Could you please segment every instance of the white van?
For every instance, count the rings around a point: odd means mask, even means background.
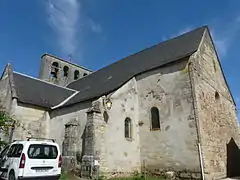
[[[42,179],[47,180],[56,180],[60,179],[61,172],[62,158],[58,144],[54,142],[54,140],[49,141],[48,139],[32,140],[34,139],[30,138],[26,141],[16,141],[7,146],[3,150],[0,154],[0,174],[1,174],[0,178],[7,180],[35,180],[33,179],[40,180]]]

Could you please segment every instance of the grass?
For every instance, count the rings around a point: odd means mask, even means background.
[[[166,180],[166,179],[162,177],[160,177],[146,176],[145,178],[143,174],[138,174],[138,173],[136,174],[131,177],[125,177],[113,178],[107,179],[110,180]]]
[[[111,178],[107,180],[164,180],[164,178],[158,177],[145,177],[147,178],[140,176],[135,176],[135,177],[115,178]],[[78,178],[72,174],[71,173],[67,173],[63,171],[61,176],[60,180],[79,180],[79,178]],[[104,178],[99,177],[99,180],[104,179]]]
[[[108,180],[145,180],[145,178],[143,177],[129,177],[127,178],[112,178]],[[159,179],[163,180],[163,178],[157,177],[146,177],[146,180],[161,180]]]
[[[145,178],[143,177],[130,177],[128,178],[112,178],[108,180],[145,180]],[[161,180],[159,179],[163,180],[163,178],[158,177],[160,178],[154,177],[146,177],[146,180]]]
[[[67,180],[67,174],[63,171],[61,175],[60,180]]]
[[[78,178],[72,174],[71,173],[67,173],[63,171],[61,175],[61,176],[60,180],[79,180],[79,178]]]

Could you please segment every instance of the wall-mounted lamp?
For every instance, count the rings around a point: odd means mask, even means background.
[[[112,106],[112,103],[110,99],[108,99],[110,98],[106,99],[105,104],[107,109],[110,110]]]

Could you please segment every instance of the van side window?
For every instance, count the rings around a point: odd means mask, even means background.
[[[20,157],[23,149],[23,145],[21,144],[14,144],[14,146],[13,144],[8,152],[7,156],[10,157]]]
[[[23,145],[22,144],[18,144],[13,155],[15,157],[21,157],[22,152],[23,148]]]
[[[16,147],[15,143],[14,145],[11,146],[7,154],[8,157],[12,157],[14,151]]]
[[[0,156],[0,157],[4,157],[8,151],[10,146],[11,145],[8,145],[1,151]]]

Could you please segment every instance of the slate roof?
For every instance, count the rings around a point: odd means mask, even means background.
[[[83,101],[99,97],[108,93],[118,88],[132,78],[138,74],[152,69],[172,62],[191,55],[192,54],[197,51],[198,48],[205,30],[207,29],[207,26],[204,26],[189,32],[177,37],[161,43],[144,50],[138,53],[134,54],[114,63],[95,72],[85,77],[71,83],[66,87],[77,90],[80,92],[66,103],[63,105],[65,106],[77,103]]]
[[[41,80],[25,75],[15,72],[13,72],[13,77],[14,87],[16,91],[17,97],[19,102],[40,106],[45,108],[49,108],[57,105],[76,92],[76,91],[61,87]]]

